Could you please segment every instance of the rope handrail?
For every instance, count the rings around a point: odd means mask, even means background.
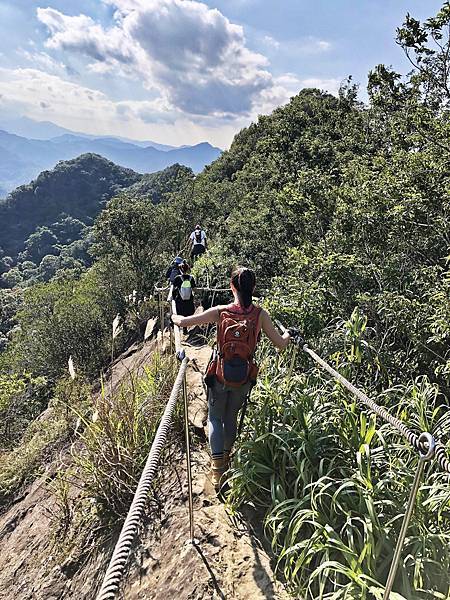
[[[222,288],[200,287],[195,287],[194,290],[199,291],[204,291],[224,293],[227,292],[231,293],[231,289],[229,287],[227,288]],[[155,285],[154,289],[156,293],[161,293],[169,290],[171,286],[170,285],[163,287],[158,287]]]
[[[363,392],[356,387],[312,350],[306,343],[300,344],[301,349],[338,381],[373,412],[388,422],[400,432],[414,448],[423,454],[428,453],[428,448],[425,442],[422,440],[401,421],[392,415],[384,408],[380,406]],[[438,441],[436,441],[435,452],[435,456],[442,470],[450,474],[450,462],[447,457],[446,447]],[[277,322],[282,331],[288,331],[281,323]]]
[[[170,285],[168,285],[164,287],[157,287],[155,284],[154,289],[155,291],[159,293],[167,291],[170,289]]]
[[[221,288],[201,287],[197,287],[193,290],[202,291],[216,292],[223,293],[227,292],[231,293],[231,291],[230,287],[226,288]]]
[[[189,360],[186,356],[182,361],[168,401],[159,425],[149,454],[128,513],[121,531],[108,567],[105,574],[101,588],[97,596],[97,600],[111,600],[115,598],[131,552],[131,547],[143,514],[151,484],[156,474],[161,453],[166,442],[168,433],[172,423],[172,417],[185,376],[186,369]]]
[[[380,406],[363,392],[357,388],[313,351],[305,343],[301,349],[308,354],[315,361],[337,380],[373,412],[388,422],[400,432],[414,448],[426,455],[428,448],[426,443],[418,438],[420,437],[412,431],[401,421],[392,415],[384,408]],[[444,445],[436,440],[435,456],[441,468],[450,474],[450,462],[447,457],[446,449]]]

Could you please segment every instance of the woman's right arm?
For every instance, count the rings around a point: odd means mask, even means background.
[[[263,309],[261,312],[261,327],[264,332],[268,337],[275,347],[282,349],[286,348],[290,341],[290,336],[288,332],[280,334],[273,324],[270,316],[267,311]]]
[[[189,327],[194,325],[198,325],[219,322],[219,312],[222,307],[218,306],[217,307],[213,307],[203,312],[186,317],[184,317],[177,315],[172,315],[172,321],[177,325],[181,327]]]

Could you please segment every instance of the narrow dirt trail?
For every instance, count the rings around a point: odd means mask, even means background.
[[[217,498],[209,478],[209,459],[207,444],[197,444],[192,453],[195,532],[196,546],[187,543],[189,536],[186,469],[184,456],[174,468],[177,474],[179,494],[174,489],[166,500],[157,539],[152,535],[144,536],[140,547],[141,565],[132,569],[124,590],[124,599],[129,600],[142,600],[174,598],[181,600],[209,600],[217,598],[231,600],[285,599],[290,598],[280,584],[275,581],[269,558],[246,524],[230,517],[224,506]],[[189,419],[195,431],[206,435],[206,423],[207,405],[202,376],[212,350],[207,346],[198,348],[183,346],[190,360],[187,377],[189,394]]]

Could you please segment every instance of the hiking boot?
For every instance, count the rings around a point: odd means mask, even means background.
[[[211,478],[216,492],[219,491],[223,480],[223,476],[226,470],[224,463],[224,456],[220,457],[213,457],[211,465]]]

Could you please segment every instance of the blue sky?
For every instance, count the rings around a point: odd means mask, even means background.
[[[219,0],[77,0],[46,0],[0,0],[0,117],[24,115],[39,120],[49,120],[68,128],[95,134],[112,134],[173,144],[191,144],[206,140],[222,147],[228,146],[234,134],[262,113],[268,113],[304,87],[318,87],[335,94],[341,81],[350,75],[360,84],[362,99],[369,70],[381,62],[406,74],[409,65],[394,40],[396,27],[400,26],[407,11],[420,20],[432,16],[443,5],[440,0]]]

